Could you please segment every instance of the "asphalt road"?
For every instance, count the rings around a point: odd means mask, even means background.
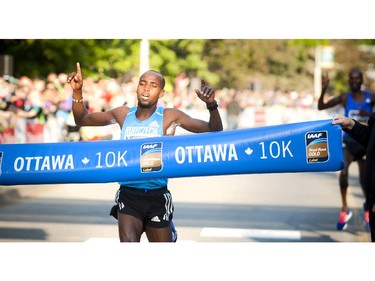
[[[26,198],[2,205],[0,209],[0,262],[2,270],[1,278],[5,280],[99,280],[106,280],[118,278],[164,280],[166,274],[171,278],[181,280],[241,280],[256,279],[318,280],[322,278],[348,280],[367,278],[374,250],[373,243],[363,243],[370,241],[369,233],[364,228],[362,222],[362,206],[364,199],[358,184],[357,169],[352,165],[348,200],[354,214],[346,231],[335,230],[340,206],[337,172],[319,173],[244,175],[171,179],[170,184],[175,206],[174,220],[178,233],[178,242],[174,244],[157,243],[149,244],[145,238],[138,244],[118,243],[116,222],[109,214],[117,188],[117,184],[33,186],[22,186],[15,189]]]
[[[353,211],[353,216],[346,231],[336,231],[336,225],[340,208],[340,197],[338,183],[338,172],[275,174],[262,174],[182,178],[170,179],[170,185],[175,207],[174,219],[180,243],[190,242],[370,242],[369,232],[363,226],[363,213],[362,206],[364,199],[358,184],[357,168],[355,164],[351,166],[350,184],[348,202]],[[118,242],[116,220],[108,215],[113,203],[117,184],[109,184],[71,184],[47,186],[43,190],[24,199],[0,206],[0,242],[85,242],[90,243],[101,242],[114,243]],[[31,190],[36,186],[24,186],[19,188]],[[142,241],[147,241],[143,236]]]

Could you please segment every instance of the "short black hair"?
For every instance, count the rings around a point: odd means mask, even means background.
[[[357,75],[358,73],[361,78],[362,80],[363,78],[363,74],[361,70],[357,68],[352,68],[349,73],[349,78],[350,78],[352,74],[356,73]]]

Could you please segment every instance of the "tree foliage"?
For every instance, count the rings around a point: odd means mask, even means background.
[[[252,84],[257,85],[260,89],[307,90],[313,88],[313,82],[315,62],[315,51],[317,46],[331,45],[334,49],[335,67],[328,72],[332,80],[330,90],[334,93],[347,90],[347,74],[352,67],[356,67],[370,73],[374,67],[374,53],[373,48],[365,46],[375,46],[375,39],[352,40],[348,39],[339,40],[321,39],[215,39],[179,39],[163,40],[153,39],[148,41],[150,46],[150,68],[157,70],[165,75],[167,83],[167,90],[172,90],[175,77],[183,71],[190,77],[202,77],[211,85],[216,87],[239,88],[245,88]],[[139,75],[140,51],[140,39],[9,39],[0,41],[0,55],[7,54],[12,55],[14,59],[14,76],[45,77],[51,72],[60,73],[69,73],[75,70],[75,62],[80,61],[85,76],[89,76],[95,79],[113,77],[126,80]],[[375,88],[372,76],[366,75],[369,87]]]

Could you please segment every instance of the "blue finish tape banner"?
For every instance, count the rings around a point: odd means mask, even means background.
[[[199,176],[266,173],[337,171],[343,169],[342,138],[341,127],[332,125],[330,120],[319,120],[299,123],[295,123],[238,130],[131,140],[107,140],[103,141],[21,144],[0,144],[0,185],[40,184],[63,183],[100,183],[157,178],[169,178]]]

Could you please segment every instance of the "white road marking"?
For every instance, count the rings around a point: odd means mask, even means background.
[[[202,237],[211,237],[234,238],[245,238],[256,239],[293,240],[301,240],[301,232],[299,231],[278,230],[256,229],[250,229],[228,228],[202,228],[200,235]],[[95,243],[119,243],[119,239],[117,238],[92,237],[84,242]],[[148,242],[147,238],[143,234],[140,242]],[[184,240],[178,239],[177,243],[178,242],[196,242],[191,240]]]
[[[109,243],[107,242],[114,243],[119,243],[119,239],[117,238],[108,238],[96,237],[92,237],[88,239],[84,242],[95,243],[104,243],[102,242]]]
[[[117,238],[112,238],[96,237],[92,237],[83,242],[92,243],[120,243],[119,239]],[[183,240],[179,239],[178,238],[177,243],[190,243],[195,242],[197,241],[189,240]],[[148,242],[147,238],[141,237],[141,241],[139,242],[143,242],[148,243]]]
[[[246,229],[224,228],[203,228],[200,234],[203,237],[225,237],[240,238],[273,239],[301,240],[301,235],[300,231],[294,231],[276,230],[254,229]]]

